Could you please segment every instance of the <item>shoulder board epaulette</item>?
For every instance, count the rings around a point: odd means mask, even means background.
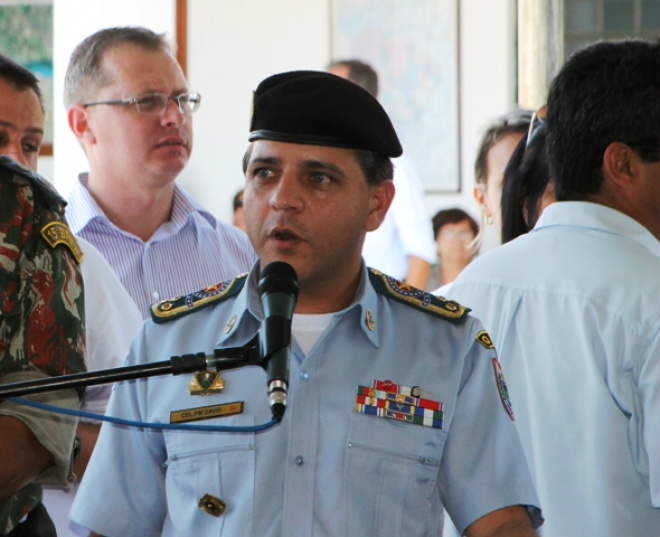
[[[12,158],[6,155],[0,155],[0,170],[3,174],[7,171],[13,174],[17,174],[29,180],[43,196],[48,206],[53,208],[62,207],[67,204],[57,191],[48,181],[32,170],[22,165]],[[63,209],[59,208],[60,212]]]
[[[156,323],[162,323],[176,319],[214,304],[219,303],[237,294],[243,287],[247,277],[247,273],[238,276],[231,280],[215,284],[189,294],[162,301],[151,306],[151,312],[152,320]]]
[[[415,308],[437,316],[455,324],[460,324],[466,317],[470,309],[457,303],[457,302],[438,297],[386,275],[375,269],[369,268],[369,276],[371,283],[376,291],[386,296]]]

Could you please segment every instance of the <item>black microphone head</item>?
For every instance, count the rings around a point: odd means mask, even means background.
[[[258,292],[260,296],[272,292],[289,294],[293,296],[297,299],[299,291],[298,280],[297,275],[293,267],[287,263],[282,261],[274,261],[265,266],[261,272],[260,279],[258,286]]]

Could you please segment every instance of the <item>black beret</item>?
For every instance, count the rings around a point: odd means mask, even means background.
[[[376,99],[368,92],[356,84],[336,75],[320,71],[294,71],[274,75],[262,81],[254,92],[249,141],[263,139],[286,142],[370,150],[384,157],[399,157],[402,153],[402,148],[388,115]]]

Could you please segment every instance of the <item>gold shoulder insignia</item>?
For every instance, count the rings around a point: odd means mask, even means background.
[[[376,269],[369,268],[369,277],[372,284],[376,291],[395,300],[407,304],[420,310],[428,312],[456,324],[461,324],[469,312],[470,309],[454,301],[444,299],[443,297],[437,297],[429,293],[411,286],[384,274]]]
[[[78,264],[80,264],[84,255],[74,235],[66,224],[60,221],[52,221],[41,228],[41,234],[44,239],[51,248],[54,248],[61,244],[67,247],[70,251]]]
[[[490,337],[487,332],[488,331],[482,330],[477,334],[476,339],[479,343],[487,349],[493,349],[494,345]]]
[[[195,292],[185,295],[162,301],[151,306],[151,312],[152,320],[156,323],[163,323],[183,316],[216,303],[221,302],[237,294],[243,287],[247,278],[247,272],[227,281],[215,284]]]

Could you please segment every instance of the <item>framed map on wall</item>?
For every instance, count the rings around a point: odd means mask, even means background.
[[[390,116],[397,130],[406,154],[413,160],[427,192],[460,192],[460,158],[458,45],[458,0],[331,0],[331,52],[334,60],[358,59],[371,65],[379,75],[379,99]]]

